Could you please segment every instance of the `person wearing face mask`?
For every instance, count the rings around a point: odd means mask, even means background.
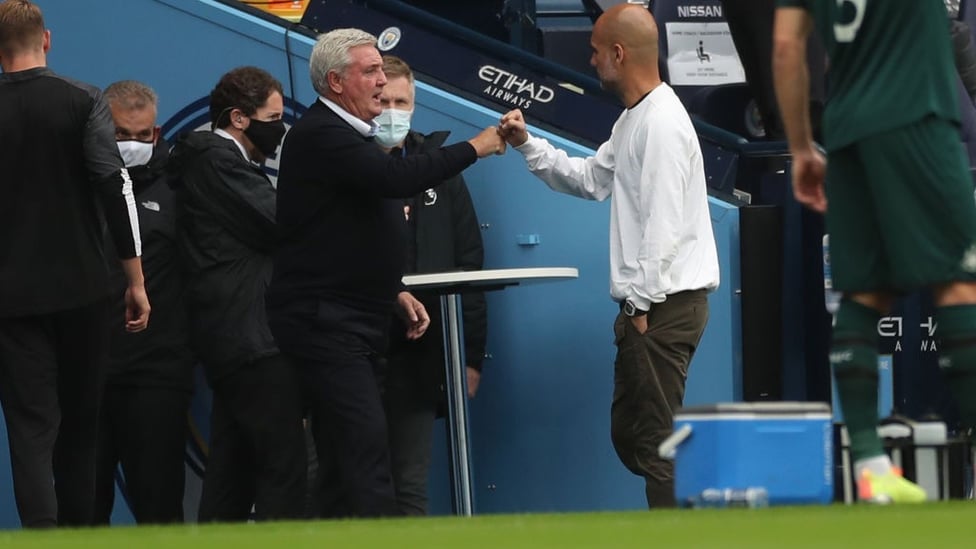
[[[180,138],[172,151],[168,168],[174,174],[180,202],[180,246],[187,275],[187,294],[191,347],[202,363],[213,394],[208,460],[199,510],[199,521],[243,521],[249,519],[252,503],[256,520],[299,518],[303,515],[306,469],[306,455],[298,386],[293,367],[281,354],[269,328],[265,308],[265,291],[271,279],[272,265],[270,254],[276,238],[276,191],[261,165],[273,155],[284,134],[282,85],[267,72],[255,67],[241,67],[224,74],[210,95],[211,130],[193,132]]]
[[[146,331],[129,334],[123,330],[125,277],[120,268],[111,269],[114,307],[110,325],[112,332],[105,390],[102,400],[96,452],[96,481],[94,519],[95,524],[109,524],[114,502],[116,466],[122,465],[127,501],[138,524],[183,522],[184,454],[186,435],[186,417],[192,386],[193,359],[187,339],[182,277],[176,245],[177,228],[174,199],[165,171],[169,148],[156,124],[158,97],[148,85],[134,81],[120,81],[110,85],[103,91],[115,124],[116,142],[132,182],[143,245],[142,259],[148,293],[154,298],[153,322]],[[111,235],[106,234],[106,247],[111,246]]]
[[[409,340],[403,336],[407,329],[399,319],[395,319],[391,330],[384,398],[388,421],[392,470],[398,506],[407,515],[427,514],[427,487],[431,456],[433,420],[445,410],[445,371],[439,300],[436,294],[416,292],[415,296],[424,304],[431,317],[431,328],[421,339]],[[426,273],[459,270],[479,270],[483,268],[483,245],[475,209],[462,175],[458,174],[403,201],[407,226],[407,273]],[[414,78],[410,67],[398,57],[387,55],[383,57],[383,69],[388,81],[381,96],[384,111],[374,120],[378,126],[374,140],[392,155],[405,156],[439,148],[450,134],[443,130],[426,135],[410,130],[415,98]],[[482,292],[463,294],[462,303],[468,395],[474,397],[479,385],[485,348],[487,324],[485,296]]]

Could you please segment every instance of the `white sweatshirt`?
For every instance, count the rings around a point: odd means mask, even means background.
[[[662,303],[669,295],[688,290],[715,290],[720,280],[716,248],[711,227],[702,155],[697,135],[685,109],[670,87],[663,82],[631,108],[624,111],[614,125],[609,140],[601,145],[593,157],[573,159],[544,139],[530,136],[518,149],[524,156],[530,170],[554,190],[588,199],[601,201],[612,195],[610,222],[610,241],[611,297],[619,302],[629,298],[638,309],[648,310],[651,303]]]

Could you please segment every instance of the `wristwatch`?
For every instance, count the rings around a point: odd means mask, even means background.
[[[631,317],[645,316],[649,311],[638,309],[630,299],[626,299],[624,303],[622,309],[625,315]]]

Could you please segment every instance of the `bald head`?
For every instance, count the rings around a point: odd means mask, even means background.
[[[604,88],[617,94],[626,107],[661,83],[658,69],[658,33],[655,20],[648,10],[642,6],[634,4],[618,4],[605,11],[595,22],[591,37],[592,56],[591,64],[596,70]]]
[[[634,4],[618,4],[605,11],[598,19],[594,25],[593,36],[609,44],[618,44],[622,46],[635,63],[642,64],[653,61],[656,65],[658,54],[658,33],[656,23],[649,10],[640,5]]]

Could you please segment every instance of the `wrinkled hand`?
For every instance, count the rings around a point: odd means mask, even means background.
[[[406,324],[407,328],[406,337],[411,340],[419,339],[426,331],[430,323],[430,318],[423,304],[410,293],[405,291],[399,293],[397,299],[398,308],[397,313]]]
[[[506,147],[505,141],[501,136],[498,129],[494,127],[489,127],[468,141],[475,149],[478,157],[482,158],[491,154],[496,154],[500,155],[505,153]]]
[[[500,120],[499,127],[499,131],[508,144],[515,147],[522,145],[527,141],[528,135],[524,118],[522,113],[519,109],[515,109],[505,114]]]
[[[126,309],[125,314],[125,328],[127,332],[139,332],[145,330],[148,326],[148,322],[151,308],[144,285],[130,285],[127,289],[124,297]]]
[[[827,203],[824,184],[826,168],[826,160],[823,154],[813,146],[808,149],[793,152],[792,175],[794,195],[797,201],[815,211],[821,213],[826,213]]]
[[[480,383],[481,375],[480,371],[470,366],[466,366],[467,380],[467,389],[468,397],[471,398],[475,397]]]

